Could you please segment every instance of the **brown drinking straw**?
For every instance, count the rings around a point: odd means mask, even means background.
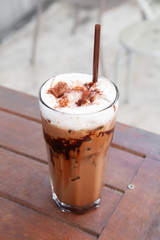
[[[94,50],[93,65],[93,83],[97,82],[98,80],[98,72],[99,62],[99,58],[100,42],[100,37],[101,25],[99,24],[95,24],[95,28],[94,41]]]

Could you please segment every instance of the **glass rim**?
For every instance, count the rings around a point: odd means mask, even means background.
[[[41,86],[39,90],[38,98],[41,103],[46,107],[53,111],[64,114],[69,115],[79,116],[80,115],[90,115],[98,113],[106,110],[110,108],[116,104],[118,102],[119,98],[119,91],[116,85],[115,84],[115,83],[108,79],[100,75],[99,74],[98,78],[102,78],[108,81],[113,84],[114,87],[116,91],[116,95],[115,98],[112,103],[108,106],[104,108],[94,112],[88,113],[73,113],[65,112],[55,109],[52,108],[46,104],[43,100],[41,96],[41,90],[43,86],[44,86],[46,82],[50,80],[50,79],[54,77],[52,77],[46,80]],[[56,76],[61,75],[65,75],[74,73],[75,72],[73,72],[69,73],[65,73],[56,75]],[[76,72],[75,73],[80,74],[86,74],[92,76],[92,74],[84,73]]]

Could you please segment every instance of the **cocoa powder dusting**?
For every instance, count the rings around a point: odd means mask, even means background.
[[[69,100],[67,96],[64,96],[58,100],[58,107],[67,107],[69,103]]]
[[[93,87],[94,83],[92,82],[88,82],[90,83],[85,83],[84,86],[87,90],[84,89],[82,93],[82,96],[81,97],[76,103],[77,106],[82,106],[83,104],[95,102],[94,101],[97,93],[98,94],[100,95],[101,94],[99,90],[94,88]]]
[[[68,93],[70,93],[79,92],[81,96],[75,103],[78,107],[83,105],[85,104],[89,104],[93,103],[96,97],[96,95],[101,95],[101,94],[100,90],[96,88],[96,84],[95,84],[92,82],[86,83],[81,86],[76,86],[72,88],[71,88],[64,82],[60,82],[55,85],[55,86],[48,89],[47,93],[50,94],[54,95],[57,99],[57,108],[66,107],[69,105]]]
[[[49,94],[49,93],[53,95],[57,98],[62,97],[64,95],[65,91],[67,91],[68,86],[67,83],[60,82],[58,83],[53,87],[48,89],[47,93]]]
[[[95,84],[93,82],[88,82],[90,83],[85,83],[84,85],[88,90]]]
[[[87,90],[89,91],[84,91],[82,94],[81,98],[76,102],[77,106],[82,106],[84,104],[88,103],[92,103],[94,101],[95,97],[95,94],[98,92],[92,91],[91,91]]]
[[[87,102],[85,101],[81,98],[82,99],[79,99],[76,103],[77,106],[81,106]]]

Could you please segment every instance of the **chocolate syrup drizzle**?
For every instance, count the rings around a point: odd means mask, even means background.
[[[50,137],[47,133],[44,132],[44,137],[47,143],[49,144],[53,151],[59,154],[63,153],[68,161],[69,159],[69,153],[71,150],[75,152],[77,150],[78,154],[79,152],[79,148],[83,142],[90,141],[91,141],[90,134],[87,135],[81,138],[77,139],[72,138],[68,139],[62,138],[54,138]]]
[[[69,160],[69,152],[72,151],[79,153],[80,151],[79,149],[83,142],[91,141],[91,136],[96,134],[95,132],[91,132],[85,136],[77,139],[73,138],[66,139],[64,138],[54,138],[52,137],[48,134],[44,132],[44,137],[46,141],[53,151],[59,154],[64,154],[66,159]],[[106,134],[108,135],[112,133],[113,133],[114,129],[113,127],[111,130],[103,132],[98,132],[100,133],[96,136],[98,137],[102,137]]]
[[[114,128],[113,128],[109,130],[104,132],[99,132],[98,137],[100,136],[104,136],[106,134],[107,135],[111,134],[114,130]]]

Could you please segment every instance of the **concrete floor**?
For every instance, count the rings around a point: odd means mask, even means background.
[[[47,79],[56,74],[68,72],[92,72],[93,39],[94,25],[97,21],[98,12],[97,9],[87,10],[82,10],[80,14],[80,18],[83,23],[78,26],[75,33],[71,34],[72,29],[74,22],[74,14],[75,12],[73,7],[56,1],[48,10],[44,12],[41,21],[41,30],[38,44],[36,61],[35,65],[30,65],[31,50],[33,33],[35,22],[35,18],[3,42],[0,47],[0,84],[4,86],[25,92],[37,96],[40,85]],[[127,105],[124,101],[125,83],[124,60],[122,59],[120,68],[121,70],[118,85],[120,92],[120,102],[118,116],[117,120],[140,128],[160,134],[160,109],[159,105],[160,101],[160,60],[148,57],[140,56],[135,56],[132,72],[132,91],[131,100]],[[102,19],[101,46],[104,65],[106,74],[109,79],[113,79],[114,71],[114,64],[116,53],[120,47],[118,38],[121,30],[130,24],[141,19],[138,7],[133,1],[122,4],[118,7],[105,12]],[[100,74],[103,74],[101,70],[100,68]],[[100,66],[103,64],[100,61]]]

